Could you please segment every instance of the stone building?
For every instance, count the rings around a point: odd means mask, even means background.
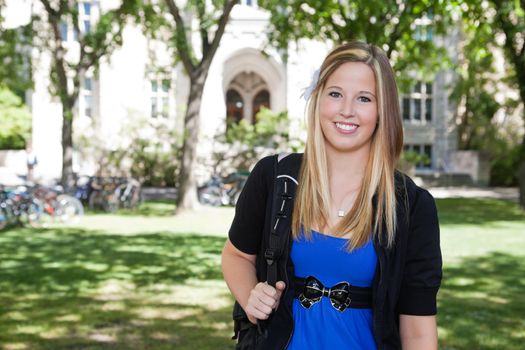
[[[301,135],[305,133],[300,129],[304,123],[305,102],[301,97],[303,89],[309,84],[311,76],[331,47],[328,43],[303,40],[290,45],[287,63],[283,61],[278,51],[267,46],[266,32],[270,14],[258,8],[256,0],[242,0],[233,8],[230,21],[212,64],[204,90],[201,112],[202,140],[197,151],[205,158],[212,147],[209,140],[212,136],[225,131],[227,114],[238,120],[244,119],[251,120],[262,105],[277,112],[287,110],[292,121],[289,132]],[[146,38],[138,27],[129,25],[124,32],[124,44],[100,65],[98,72],[90,71],[83,77],[75,120],[75,132],[106,147],[115,147],[125,135],[121,130],[131,119],[139,117],[160,119],[181,128],[190,84],[180,64],[173,69],[169,47],[164,43]],[[416,170],[418,174],[432,175],[451,171],[453,154],[457,148],[453,123],[454,107],[449,100],[449,89],[454,77],[450,70],[439,73],[433,82],[414,81],[411,93],[401,97],[400,103],[405,127],[405,148],[427,155],[432,161],[428,164],[419,164]],[[61,109],[57,100],[48,91],[50,56],[44,52],[34,52],[34,90],[28,92],[27,99],[33,114],[33,147],[39,160],[36,176],[44,179],[59,178],[61,169]],[[79,18],[81,30],[90,30],[102,12],[119,4],[117,0],[79,1]],[[92,159],[78,150],[74,160],[74,169],[81,173],[94,173],[98,159]],[[37,3],[29,0],[12,1],[20,12],[38,14],[43,12]],[[64,24],[61,28],[67,47],[75,48],[76,35],[71,24]],[[450,48],[453,55],[455,37],[448,38],[431,38]]]

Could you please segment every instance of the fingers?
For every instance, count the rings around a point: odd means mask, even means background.
[[[245,309],[249,319],[254,323],[251,319],[255,318],[261,320],[267,319],[274,309],[276,309],[279,303],[280,298],[285,288],[285,282],[279,281],[275,288],[265,283],[260,282],[253,288],[248,299],[248,302]]]

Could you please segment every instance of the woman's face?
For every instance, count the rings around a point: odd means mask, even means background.
[[[344,152],[369,151],[372,138],[378,122],[376,84],[373,70],[368,65],[358,62],[347,62],[338,67],[328,78],[321,94],[320,105],[320,122],[325,141],[325,145],[328,152]]]

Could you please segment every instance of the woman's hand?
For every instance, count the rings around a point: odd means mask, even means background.
[[[277,309],[281,297],[286,285],[283,281],[278,281],[275,288],[265,282],[260,282],[251,290],[245,310],[246,313],[250,322],[256,324],[258,320],[266,320],[272,312],[273,310]]]

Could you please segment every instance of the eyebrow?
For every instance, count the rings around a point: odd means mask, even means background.
[[[372,93],[368,91],[362,90],[363,91],[359,91],[359,93],[364,94],[368,94],[374,97],[375,98],[376,98],[375,94]],[[326,88],[328,89],[332,89],[343,90],[343,89],[337,86],[330,86]]]

